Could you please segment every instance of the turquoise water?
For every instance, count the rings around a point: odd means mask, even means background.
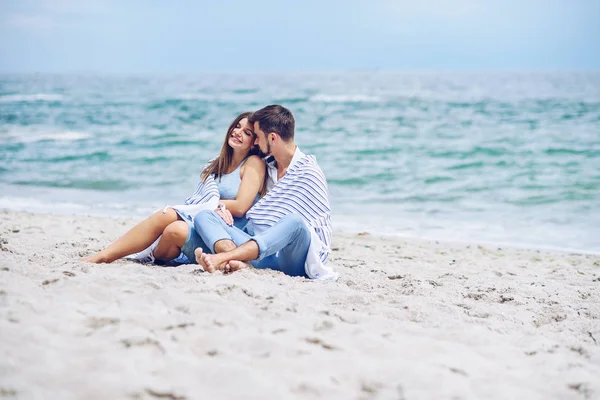
[[[336,229],[422,237],[600,251],[600,72],[562,73],[366,73],[133,76],[67,75],[0,75],[0,208],[47,212],[143,216],[166,204],[179,204],[193,190],[204,162],[219,151],[228,124],[237,113],[277,102],[290,108],[297,119],[296,141],[305,152],[315,154],[329,181]]]

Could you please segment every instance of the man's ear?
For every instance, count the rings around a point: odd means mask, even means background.
[[[271,142],[275,142],[277,134],[275,132],[271,132],[270,131],[269,136]]]

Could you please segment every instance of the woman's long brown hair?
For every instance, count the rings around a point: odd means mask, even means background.
[[[214,175],[216,180],[220,180],[222,175],[226,174],[231,165],[233,154],[233,148],[227,143],[233,131],[241,120],[250,116],[253,112],[245,112],[240,114],[233,120],[228,129],[220,154],[217,158],[210,162],[208,166],[202,171],[201,178],[202,182],[205,182],[209,175]],[[255,154],[259,154],[258,146],[255,146],[249,150],[248,156]],[[267,175],[265,175],[265,180],[262,188],[260,192],[261,198],[266,192],[266,179]]]

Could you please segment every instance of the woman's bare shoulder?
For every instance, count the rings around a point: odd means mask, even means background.
[[[263,159],[256,155],[251,155],[248,159],[245,165],[259,170],[260,171],[264,170],[266,169],[266,165]]]
[[[259,176],[264,176],[266,173],[266,165],[263,159],[256,155],[251,155],[244,164],[240,170],[240,178],[244,178],[245,172],[249,169],[259,174]]]

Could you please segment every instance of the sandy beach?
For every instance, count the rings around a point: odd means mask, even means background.
[[[378,237],[375,231],[359,235],[336,232],[331,260],[342,277],[336,282],[314,282],[269,271],[245,270],[228,276],[203,273],[196,264],[170,268],[119,261],[109,265],[91,265],[78,259],[104,247],[136,222],[131,220],[0,211],[0,398],[35,399],[276,399],[288,398],[361,399],[600,399],[600,256],[471,244]]]

